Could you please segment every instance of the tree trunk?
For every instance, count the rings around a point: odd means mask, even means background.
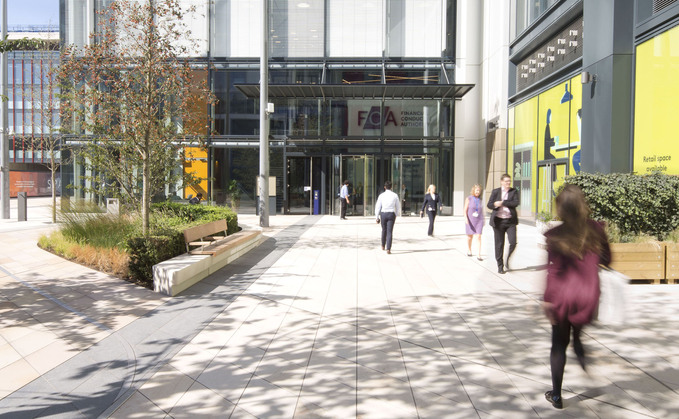
[[[142,226],[143,234],[148,235],[149,223],[150,199],[150,166],[149,157],[148,155],[143,159],[142,170],[143,171],[142,178]]]
[[[55,176],[54,161],[54,157],[52,154],[51,161],[52,159],[51,165],[52,163],[51,170],[51,185],[52,193],[52,223],[56,223],[56,189]]]

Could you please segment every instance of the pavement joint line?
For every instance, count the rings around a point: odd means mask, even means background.
[[[36,287],[21,279],[8,270],[1,266],[0,265],[0,270],[9,276],[23,285],[29,288],[40,295],[50,300],[61,307],[74,314],[80,317],[86,321],[94,325],[103,331],[112,332],[113,330],[103,324],[98,322],[87,315],[75,309],[64,302],[44,291],[43,291]]]

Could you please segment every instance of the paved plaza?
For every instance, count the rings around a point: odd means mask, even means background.
[[[397,219],[392,255],[380,250],[379,227],[372,217],[354,217],[344,222],[336,216],[272,216],[262,245],[173,299],[64,260],[36,247],[38,237],[51,229],[48,200],[30,198],[27,223],[0,219],[0,417],[127,418],[528,418],[551,417],[594,418],[679,418],[679,285],[631,285],[627,290],[630,321],[622,327],[589,326],[583,339],[590,361],[587,374],[574,362],[568,362],[564,379],[564,410],[555,410],[543,397],[551,387],[549,363],[550,327],[540,308],[546,254],[537,245],[538,233],[532,225],[518,226],[518,247],[507,275],[498,274],[492,252],[492,229],[484,227],[483,262],[467,255],[462,217],[437,217],[434,238],[427,237],[427,221],[414,216]],[[258,225],[256,215],[239,215],[240,224]]]

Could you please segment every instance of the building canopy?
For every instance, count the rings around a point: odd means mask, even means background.
[[[316,98],[331,99],[371,99],[394,100],[412,99],[427,100],[454,99],[461,98],[475,86],[471,84],[431,84],[427,85],[391,84],[369,84],[268,84],[268,98],[307,98],[312,99]],[[260,93],[260,84],[236,84],[235,87],[248,97],[258,98]]]

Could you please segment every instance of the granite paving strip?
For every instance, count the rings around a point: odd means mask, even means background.
[[[111,413],[144,383],[147,377],[161,367],[216,316],[221,312],[257,278],[257,272],[263,272],[293,245],[299,235],[311,226],[318,218],[308,217],[280,232],[273,238],[269,238],[259,247],[177,297],[168,300],[162,305],[117,331],[111,331],[110,335],[0,401],[0,415],[15,418],[56,415],[94,417],[104,414],[109,408]]]

